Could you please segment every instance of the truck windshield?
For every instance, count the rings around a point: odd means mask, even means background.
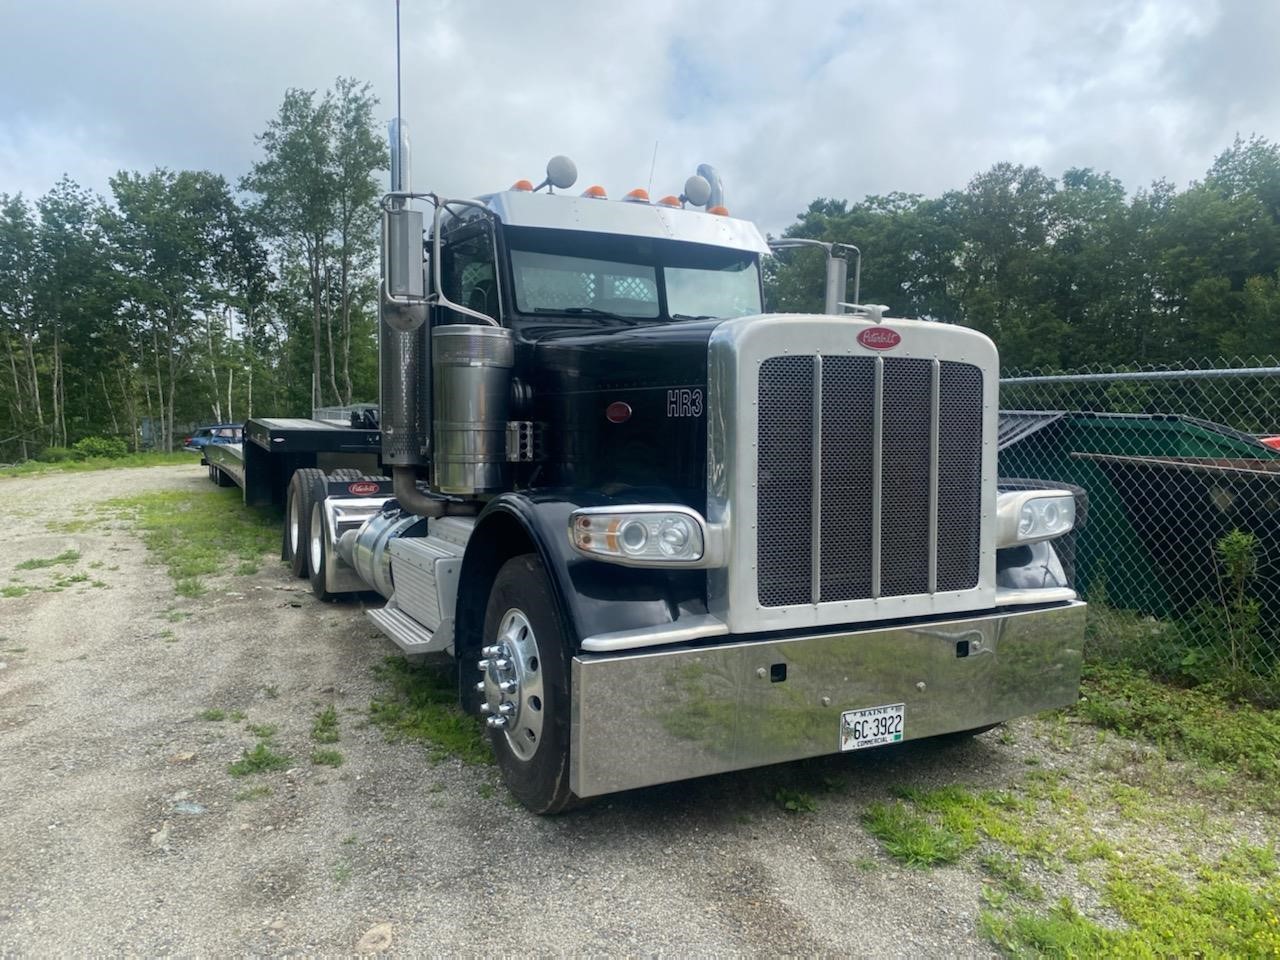
[[[509,228],[507,234],[516,309],[523,314],[557,314],[602,322],[623,321],[632,323],[711,318],[729,318],[762,312],[759,272],[755,253],[672,241],[567,231]]]

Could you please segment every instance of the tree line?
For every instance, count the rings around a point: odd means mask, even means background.
[[[256,413],[302,415],[317,406],[347,404],[376,396],[376,199],[388,161],[368,84],[341,77],[323,94],[292,88],[258,139],[260,158],[236,185],[209,171],[120,172],[109,180],[110,197],[99,196],[64,176],[38,200],[0,192],[0,450],[0,459],[26,458],[48,448],[58,451],[85,437],[122,437],[131,448],[175,449],[184,427],[198,422],[243,420]]]
[[[258,139],[260,157],[235,184],[209,171],[121,172],[110,180],[110,197],[97,196],[65,176],[36,201],[0,192],[0,460],[27,457],[90,437],[120,437],[132,448],[174,449],[185,425],[260,415],[307,416],[314,407],[376,400],[377,199],[388,161],[368,84],[341,77],[324,94],[291,88]],[[1057,180],[1036,167],[1002,163],[938,197],[893,192],[855,202],[819,197],[783,235],[857,243],[864,252],[861,300],[889,304],[894,314],[966,324],[994,337],[1006,369],[1067,369],[1089,364],[1161,363],[1215,355],[1280,355],[1280,148],[1262,137],[1238,139],[1216,158],[1204,178],[1180,190],[1163,179],[1130,194],[1114,176],[1073,168]],[[765,267],[768,309],[811,311],[822,307],[822,259],[796,250]]]
[[[1162,179],[1130,195],[1115,177],[1088,169],[1069,169],[1057,180],[1035,167],[1001,163],[973,178],[966,187],[934,198],[904,193],[870,196],[858,202],[816,199],[783,235],[856,243],[864,253],[861,300],[890,305],[894,314],[959,323],[985,332],[997,342],[1005,369],[1067,370],[1091,364],[1122,365],[1153,364],[1237,355],[1280,356],[1280,147],[1257,136],[1236,141],[1216,158],[1204,178],[1181,190]],[[768,271],[771,305],[781,310],[817,310],[822,306],[822,261],[810,252],[792,252]]]

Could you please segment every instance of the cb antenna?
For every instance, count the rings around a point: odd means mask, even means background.
[[[400,0],[396,0],[396,120],[398,129],[402,121],[401,106],[401,53],[400,30]]]

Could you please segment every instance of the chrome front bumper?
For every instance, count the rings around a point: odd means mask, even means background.
[[[581,797],[838,752],[842,711],[899,703],[905,704],[905,741],[974,728],[1074,703],[1079,690],[1086,603],[1073,601],[1050,607],[892,628],[741,642],[699,648],[675,647],[608,655],[581,654],[572,663],[571,787]]]

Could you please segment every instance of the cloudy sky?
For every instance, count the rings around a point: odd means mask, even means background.
[[[582,184],[600,182],[615,196],[648,181],[656,143],[655,193],[675,192],[700,160],[719,166],[732,212],[779,230],[816,195],[848,197],[899,190],[931,194],[960,185],[1001,159],[1042,166],[1053,176],[1074,165],[1109,170],[1132,188],[1164,176],[1181,185],[1199,176],[1236,133],[1280,139],[1280,0],[849,0],[565,2],[402,0],[404,114],[414,138],[414,186],[459,196],[488,192],[521,177],[537,178],[550,154],[565,152],[578,162]],[[394,0],[0,0],[0,192],[41,195],[61,173],[102,192],[117,169],[209,168],[236,180],[258,155],[254,141],[290,86],[324,90],[340,74],[371,81],[387,120],[394,114]]]

